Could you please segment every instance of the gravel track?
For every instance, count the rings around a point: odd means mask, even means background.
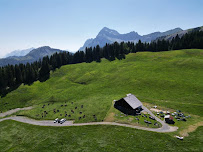
[[[24,108],[19,108],[13,109],[3,113],[0,113],[0,117],[4,117],[12,114],[18,111],[23,110],[29,110],[33,108],[34,107],[26,107]]]
[[[145,107],[143,106],[144,111],[148,112],[151,116],[155,117],[157,121],[159,121],[162,125],[162,127],[160,128],[148,128],[137,126],[130,125],[128,124],[124,124],[113,122],[98,122],[80,123],[75,123],[74,125],[73,121],[67,121],[64,123],[63,124],[55,123],[51,120],[35,120],[27,117],[19,116],[13,116],[1,119],[0,118],[0,122],[4,121],[5,120],[12,120],[21,122],[34,125],[43,126],[54,126],[58,127],[65,126],[79,126],[96,125],[111,125],[127,127],[132,128],[144,130],[156,132],[172,132],[177,131],[178,127],[174,127],[167,124],[163,121],[161,120],[157,117],[149,110]],[[0,116],[3,117],[11,114],[16,112],[20,110],[27,110],[32,109],[32,107],[28,107],[26,108],[19,108],[11,110],[5,113],[1,113]]]

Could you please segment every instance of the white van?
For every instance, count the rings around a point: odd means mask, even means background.
[[[58,122],[59,124],[60,120],[61,119],[57,118],[54,120],[54,123],[57,123]]]
[[[64,118],[60,120],[60,124],[62,124],[67,120]]]

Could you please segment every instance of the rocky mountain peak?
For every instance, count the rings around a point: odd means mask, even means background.
[[[107,35],[105,36],[114,35],[119,35],[119,34],[116,30],[110,29],[106,27],[104,27],[99,33],[97,36],[102,36]]]

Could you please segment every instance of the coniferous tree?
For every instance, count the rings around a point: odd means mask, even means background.
[[[47,81],[45,80],[49,79],[50,75],[50,68],[48,62],[49,61],[45,58],[43,58],[41,70],[40,68],[39,73],[39,80],[42,82]]]
[[[95,58],[96,62],[101,62],[100,52],[100,48],[98,44],[95,49]]]
[[[17,65],[15,65],[15,70],[16,80],[16,84],[21,84],[23,81],[22,73],[20,67]]]

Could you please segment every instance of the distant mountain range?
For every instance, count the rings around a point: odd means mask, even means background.
[[[19,57],[20,56],[24,56],[28,54],[28,53],[34,49],[36,48],[30,48],[28,49],[20,50],[16,50],[9,53],[4,56],[4,58],[15,56]]]
[[[139,33],[133,31],[129,33],[123,34],[118,33],[116,30],[110,29],[106,27],[104,27],[93,40],[93,38],[87,40],[84,44],[79,50],[83,50],[84,51],[86,47],[95,47],[96,45],[100,45],[98,46],[102,47],[107,43],[114,43],[115,41],[120,42],[118,43],[125,41],[123,42],[128,42],[128,41],[136,43],[140,40],[143,42],[150,42],[157,39],[159,37],[161,37],[173,34],[179,32],[184,31],[180,28],[176,28],[165,32],[155,32],[150,34],[144,35],[142,36],[138,34]]]
[[[195,31],[203,31],[203,26],[199,27],[198,27],[185,30],[179,31],[175,33],[164,36],[159,37],[155,40],[162,40],[162,39],[170,41],[174,38],[175,38],[177,34],[180,38],[187,33]]]
[[[116,41],[120,43],[121,42],[128,42],[128,41],[136,43],[140,40],[143,42],[148,42],[165,39],[166,40],[170,40],[178,34],[180,38],[181,37],[188,32],[196,30],[203,31],[203,26],[186,30],[182,30],[181,28],[177,28],[164,32],[156,32],[142,36],[135,32],[134,31],[129,33],[123,34],[118,33],[116,30],[113,30],[106,27],[103,28],[94,39],[88,39],[83,46],[78,50],[82,50],[84,51],[86,47],[93,47],[97,45],[101,46],[102,47],[107,43],[113,43]],[[49,56],[57,52],[68,51],[66,50],[55,49],[48,47],[50,46],[43,46],[45,47],[40,47],[35,49],[33,48],[28,49],[24,50],[20,50],[14,51],[6,55],[6,58],[4,58],[0,59],[0,66],[4,66],[9,64],[13,64],[12,65],[21,63],[25,64],[28,62],[30,63],[38,60],[43,57],[48,55]]]
[[[4,66],[9,64],[12,65],[21,63],[26,64],[28,62],[30,63],[36,61],[45,56],[50,56],[55,53],[57,52],[60,53],[58,52],[63,52],[63,50],[55,49],[51,48],[48,46],[43,46],[45,47],[41,47],[31,50],[27,55],[23,56],[11,56],[6,58],[0,59],[0,66]]]

